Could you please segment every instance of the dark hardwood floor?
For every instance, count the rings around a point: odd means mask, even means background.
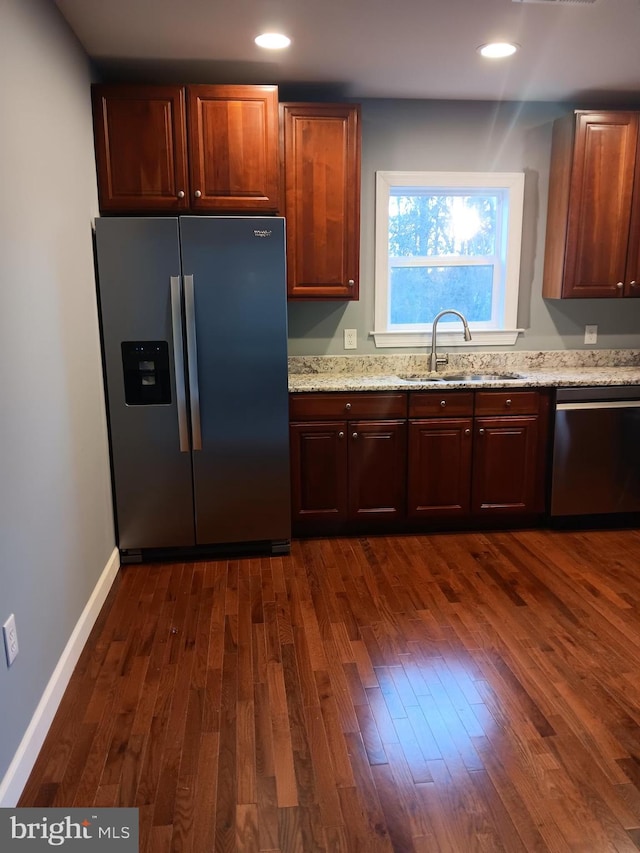
[[[143,853],[231,851],[453,851],[582,851],[637,851],[640,847],[640,531],[554,532],[538,531],[296,541],[290,557],[133,566],[122,570],[79,663],[19,805],[138,806]]]

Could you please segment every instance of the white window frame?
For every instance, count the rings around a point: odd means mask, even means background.
[[[524,193],[524,172],[497,173],[471,172],[432,172],[378,171],[376,175],[376,199],[374,309],[374,329],[372,333],[376,347],[406,347],[425,346],[431,343],[431,324],[419,325],[404,329],[391,328],[389,313],[389,201],[392,190],[399,187],[436,188],[476,191],[481,189],[500,190],[506,194],[503,249],[504,253],[504,281],[499,286],[504,288],[504,303],[500,310],[496,310],[499,306],[493,305],[493,316],[491,322],[470,324],[473,339],[466,343],[461,336],[461,325],[455,324],[456,332],[449,332],[439,324],[438,339],[444,345],[465,347],[495,345],[513,345],[522,330],[517,328],[517,318]],[[420,265],[424,265],[425,258],[420,258]],[[441,266],[440,259],[433,259]]]

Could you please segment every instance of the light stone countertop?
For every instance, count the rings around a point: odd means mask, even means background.
[[[450,353],[449,364],[436,375],[429,375],[426,355],[396,356],[345,356],[289,357],[289,392],[332,392],[434,390],[462,388],[514,388],[576,386],[640,385],[640,350],[574,350],[564,351],[458,354]],[[504,378],[505,373],[518,374],[512,378]],[[444,381],[439,378],[449,374],[453,377]],[[453,375],[465,377],[454,380]]]

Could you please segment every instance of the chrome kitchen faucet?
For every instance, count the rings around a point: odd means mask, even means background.
[[[454,309],[445,309],[437,314],[433,322],[432,331],[431,350],[429,362],[429,372],[436,372],[438,364],[448,364],[448,353],[438,358],[436,344],[436,328],[439,320],[446,314],[452,314],[456,316],[462,321],[464,328],[464,340],[469,342],[472,338],[471,333],[466,319],[462,313]]]

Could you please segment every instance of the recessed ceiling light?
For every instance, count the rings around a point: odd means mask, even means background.
[[[290,45],[291,41],[286,35],[278,33],[263,33],[255,38],[255,43],[262,48],[271,49],[280,49],[288,47]]]
[[[495,42],[482,45],[477,48],[478,52],[483,56],[489,58],[502,58],[513,55],[518,50],[518,45],[512,43],[502,42]]]

